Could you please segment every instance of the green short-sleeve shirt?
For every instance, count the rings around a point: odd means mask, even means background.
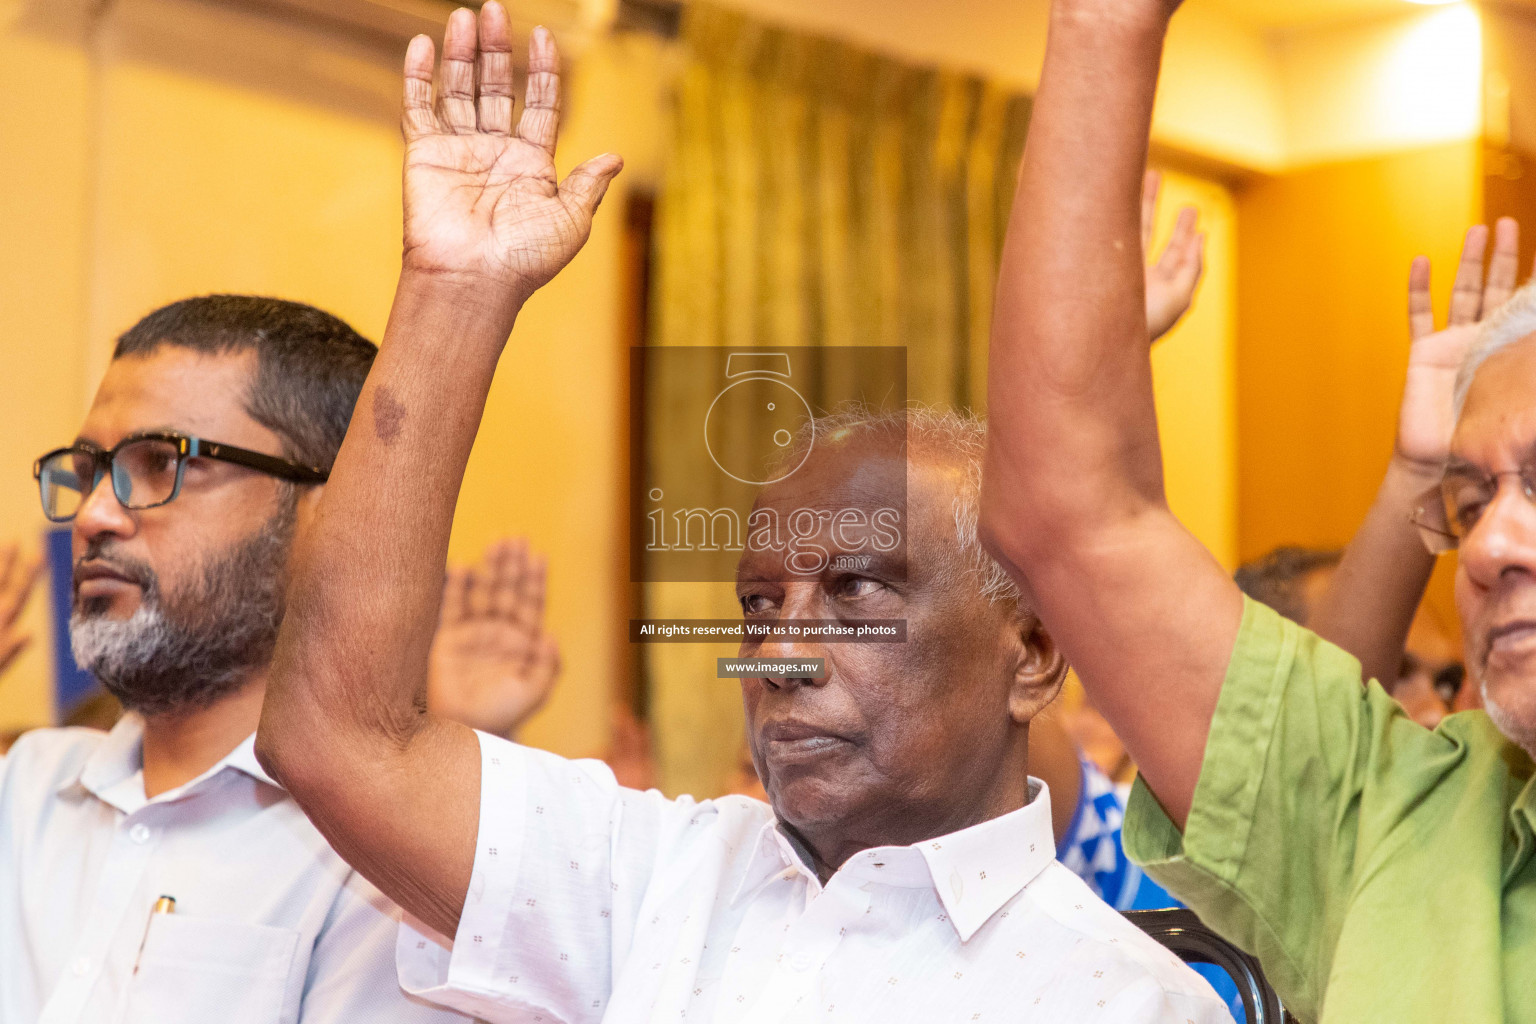
[[[1128,853],[1212,927],[1257,956],[1288,1009],[1304,1020],[1326,1024],[1536,1021],[1536,866],[1533,862],[1533,764],[1481,711],[1451,715],[1433,733],[1413,723],[1378,685],[1363,686],[1357,660],[1259,604],[1249,601],[1215,714],[1187,826],[1182,836],[1141,781],[1136,784],[1123,826]]]

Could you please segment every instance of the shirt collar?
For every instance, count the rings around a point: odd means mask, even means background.
[[[85,760],[79,772],[59,787],[61,793],[70,789],[79,789],[91,794],[126,814],[131,814],[147,804],[178,799],[230,767],[270,786],[281,788],[261,767],[254,754],[254,733],[248,736],[222,759],[195,779],[150,801],[145,798],[142,776],[142,747],[144,728],[142,716],[131,712],[125,714]]]
[[[731,896],[730,903],[733,907],[742,901],[756,895],[765,885],[776,880],[793,878],[797,874],[805,876],[813,892],[820,889],[819,879],[780,829],[778,819],[772,816],[758,832],[752,852],[740,881]]]
[[[845,863],[837,873],[894,886],[932,888],[960,940],[965,942],[1043,871],[1055,856],[1049,790],[1041,780],[1029,779],[1030,800],[1024,807],[968,828],[906,847],[880,847],[867,850]],[[803,874],[815,891],[821,888],[814,872],[805,864],[773,819],[763,825],[741,880],[731,898],[732,905],[751,896],[772,881]]]
[[[968,941],[980,927],[1036,878],[1056,858],[1048,787],[1042,780],[1029,778],[1030,800],[1024,807],[966,829],[917,845],[927,863],[935,890],[962,942]]]

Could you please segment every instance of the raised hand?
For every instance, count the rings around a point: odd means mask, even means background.
[[[529,70],[524,108],[514,130],[513,66],[507,16],[496,0],[487,0],[478,19],[467,8],[454,11],[445,32],[437,101],[433,102],[434,45],[426,35],[412,39],[405,60],[404,268],[408,271],[486,281],[519,303],[548,281],[574,257],[589,236],[593,213],[623,162],[611,153],[588,160],[559,182],[554,163],[560,104],[559,57],[549,32],[536,28],[529,41]]]
[[[1181,209],[1173,234],[1160,257],[1145,268],[1145,286],[1148,326],[1151,340],[1155,342],[1170,331],[1189,310],[1204,270],[1204,234],[1198,231],[1198,211],[1192,205]],[[1144,177],[1142,200],[1142,247],[1144,256],[1150,256],[1161,184],[1161,173],[1149,170]]]
[[[1478,224],[1467,231],[1445,329],[1437,330],[1430,290],[1431,270],[1429,258],[1420,256],[1412,264],[1409,287],[1410,326],[1412,345],[1399,419],[1396,457],[1425,472],[1438,472],[1447,456],[1455,424],[1454,387],[1461,363],[1477,336],[1479,323],[1509,300],[1518,282],[1519,224],[1507,217],[1496,224],[1493,251],[1484,281],[1484,262],[1489,239],[1488,227]]]
[[[11,543],[0,547],[0,673],[4,672],[19,654],[30,645],[31,633],[17,623],[37,582],[42,561],[37,556],[23,555],[18,544]]]
[[[543,559],[531,556],[525,540],[502,540],[491,546],[479,566],[450,568],[445,589],[440,624],[431,648],[428,687],[429,711],[498,736],[510,736],[547,700],[560,670],[557,644],[542,631],[546,568]]]

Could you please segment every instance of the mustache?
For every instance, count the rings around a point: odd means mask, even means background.
[[[75,562],[73,568],[73,588],[77,594],[81,568],[88,562],[107,568],[139,586],[149,595],[157,589],[158,577],[148,563],[122,554],[114,550],[117,543],[110,538],[98,538],[90,542],[85,552]]]

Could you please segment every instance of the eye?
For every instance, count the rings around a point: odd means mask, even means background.
[[[1465,667],[1459,664],[1453,664],[1444,668],[1435,675],[1433,685],[1440,698],[1448,704],[1453,702],[1464,684],[1465,676]]]
[[[1487,502],[1480,499],[1470,499],[1463,502],[1458,501],[1453,510],[1453,520],[1463,532],[1469,532],[1476,524],[1486,507]]]
[[[870,596],[876,593],[885,586],[881,582],[867,577],[853,576],[845,576],[836,580],[831,587],[832,595],[840,599],[855,599]]]
[[[1492,486],[1488,481],[1467,475],[1448,476],[1442,485],[1447,513],[1452,525],[1463,535],[1470,531],[1478,522],[1492,497]]]
[[[772,602],[765,594],[748,594],[740,595],[738,599],[744,614],[749,615],[760,615],[772,610]]]

